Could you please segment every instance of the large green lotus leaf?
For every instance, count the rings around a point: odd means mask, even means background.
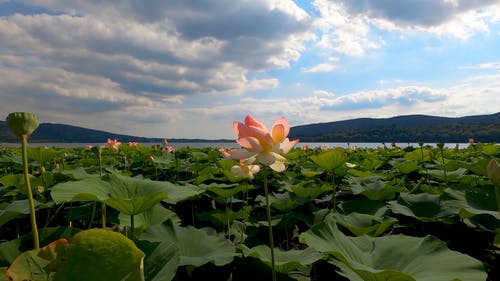
[[[315,199],[317,198],[324,193],[331,191],[332,191],[332,186],[329,184],[316,185],[309,182],[304,182],[306,183],[302,183],[290,187],[290,191],[292,191],[296,196],[300,198],[311,199]]]
[[[421,148],[418,148],[413,151],[409,152],[404,155],[404,159],[407,160],[414,160],[419,162],[432,160],[431,159],[431,151],[429,148],[425,147]]]
[[[172,280],[175,276],[180,262],[180,250],[175,241],[164,241],[160,243],[149,243],[156,246],[153,251],[149,254],[147,256],[144,263],[144,272],[145,280],[152,281],[168,281]]]
[[[50,272],[53,272],[57,262],[57,257],[64,255],[67,249],[68,243],[67,239],[59,239],[37,250],[32,250],[24,252],[15,259],[5,273],[9,280],[16,281],[22,281],[26,280],[37,281],[46,281],[53,280],[49,278]]]
[[[389,229],[393,225],[399,220],[389,217],[380,217],[366,214],[356,213],[352,213],[348,215],[343,215],[337,212],[334,215],[336,222],[347,229],[352,233],[358,236],[363,235],[368,235],[376,237],[381,235]]]
[[[453,204],[448,204],[442,203],[440,195],[431,194],[425,193],[415,194],[401,193],[399,199],[387,203],[392,212],[412,217],[422,221],[444,221],[448,220],[453,216],[458,215],[458,208]]]
[[[68,175],[75,179],[81,179],[94,177],[95,178],[99,177],[99,175],[95,174],[90,174],[82,167],[78,167],[73,169],[67,170],[62,170],[61,173],[65,175]]]
[[[313,227],[300,235],[300,241],[322,253],[330,255],[329,262],[341,268],[341,274],[354,281],[373,281],[386,280],[451,281],[455,280],[468,281],[486,280],[487,276],[483,265],[480,261],[461,253],[449,250],[445,243],[433,236],[415,237],[400,235],[391,235],[373,238],[368,236],[352,237],[345,236],[337,227],[335,221],[330,217],[322,223]]]
[[[384,162],[380,160],[377,156],[369,154],[367,154],[366,157],[361,160],[359,164],[360,169],[367,171],[372,171],[372,172],[378,169]]]
[[[111,185],[107,182],[99,178],[87,178],[77,181],[71,181],[60,183],[51,188],[51,196],[56,204],[60,204],[66,202],[78,202],[95,201],[102,202],[109,198],[109,194],[111,193]]]
[[[129,215],[135,215],[139,214],[148,210],[166,198],[166,193],[159,191],[143,195],[135,195],[130,198],[120,197],[112,197],[104,201],[105,204],[109,206],[122,213]],[[124,195],[123,193],[119,195]]]
[[[466,168],[474,173],[474,174],[479,175],[487,176],[486,168],[487,168],[490,161],[490,158],[475,158],[474,160],[475,162],[471,164],[469,164]]]
[[[192,200],[200,195],[205,192],[205,188],[190,184],[181,185],[168,182],[158,182],[163,188],[165,193],[167,194],[167,198],[164,201],[170,204],[176,204],[183,201]]]
[[[116,174],[108,174],[101,179],[95,178],[88,178],[78,181],[66,182],[58,184],[52,188],[51,194],[54,201],[58,204],[63,202],[88,201],[96,201],[103,202],[121,212],[132,215],[143,212],[159,202],[163,200],[174,204],[179,201],[195,196],[201,192],[199,189],[191,185],[181,186],[166,182],[153,181],[148,179],[137,178],[133,178]]]
[[[14,152],[8,151],[6,152],[1,154],[0,157],[0,163],[6,163],[10,165],[15,164],[22,165],[22,160],[21,156],[13,153]]]
[[[467,169],[463,168],[458,168],[457,170],[451,171],[446,172],[446,176],[445,177],[444,170],[436,170],[428,169],[427,174],[434,178],[438,179],[442,181],[454,181],[458,180],[464,176],[466,175]]]
[[[354,194],[361,194],[365,196],[371,200],[388,200],[394,198],[398,192],[407,192],[407,189],[403,187],[394,186],[388,182],[384,181],[379,177],[368,177],[364,178],[352,178],[349,180],[351,189]]]
[[[483,153],[491,156],[496,154],[500,149],[498,145],[499,144],[492,143],[494,144],[483,144],[480,148],[480,149]]]
[[[28,198],[23,200],[16,200],[12,202],[4,209],[0,211],[0,226],[1,226],[13,219],[24,217],[30,213]],[[36,208],[38,209],[50,207],[50,205],[45,204],[41,204],[35,200],[34,203]]]
[[[222,235],[215,232],[215,230],[208,228],[197,229],[191,226],[185,227],[176,226],[170,220],[163,224],[150,226],[142,233],[140,239],[152,242],[174,242],[180,249],[180,265],[192,265],[197,267],[210,262],[218,266],[222,266],[231,262],[236,255],[235,246]]]
[[[240,185],[236,184],[219,184],[213,183],[209,185],[200,185],[205,188],[207,192],[211,192],[224,199],[233,197],[236,194],[242,191],[242,187]]]
[[[301,167],[301,174],[307,177],[314,177],[323,173],[325,171],[323,170],[318,169],[320,168],[315,168]]]
[[[24,190],[24,175],[22,174],[9,174],[0,178],[0,183],[4,188],[13,186],[18,188],[22,190]]]
[[[129,239],[123,235],[113,231],[102,229],[90,229],[79,232],[70,239],[70,246],[64,256],[58,259],[54,281],[85,281],[89,280],[98,281],[137,281],[144,280],[143,265],[143,261],[145,254]]]
[[[194,181],[195,184],[200,184],[206,181],[212,181],[217,179],[217,178],[216,174],[220,171],[217,167],[211,166],[207,164],[202,165],[200,164],[195,164],[193,165],[205,166],[201,169],[196,171],[197,175],[198,175]],[[194,167],[190,166],[190,169]]]
[[[23,253],[19,250],[19,249],[21,245],[21,238],[16,239],[8,241],[1,243],[0,244],[0,266],[7,266],[11,264],[15,259],[18,256]]]
[[[399,162],[397,161],[392,163],[395,168],[400,172],[404,174],[409,174],[420,169],[420,166],[417,161],[413,160],[408,160],[410,161],[403,161]]]
[[[220,227],[224,227],[236,220],[240,219],[241,220],[247,220],[254,208],[250,206],[245,206],[236,212],[229,208],[227,208],[224,210],[219,210],[217,209],[206,212],[203,212],[197,215],[200,220],[209,221],[215,225]]]
[[[155,204],[149,209],[141,213],[134,216],[134,227],[141,227],[145,228],[150,225],[160,224],[169,219],[173,221],[177,224],[180,224],[181,222],[180,218],[178,217],[176,213],[164,207],[160,204]],[[121,226],[131,226],[131,216],[124,213],[120,213],[118,217]]]
[[[450,198],[447,205],[452,205],[459,210],[459,214],[462,219],[464,219],[464,222],[472,227],[479,227],[493,232],[500,227],[500,217],[498,213],[498,209],[495,197],[494,186],[480,186],[482,188],[462,190],[446,189],[442,196],[444,198]]]
[[[110,184],[111,190],[108,195],[110,197],[104,201],[104,203],[123,213],[130,215],[133,215],[141,213],[149,209],[167,197],[164,187],[162,182],[153,181],[139,178],[133,178],[116,174],[110,174],[104,177],[104,180]]]
[[[303,204],[302,203],[303,199],[297,198],[291,193],[287,192],[285,193],[273,194],[269,196],[269,203],[271,207],[272,208],[282,213],[290,211]],[[262,206],[265,206],[265,197],[261,195],[260,195],[255,198],[256,202],[261,202]]]
[[[377,216],[383,216],[388,210],[385,201],[371,200],[365,197],[361,197],[355,199],[349,200],[342,202],[339,206],[342,211],[346,214],[355,213],[359,213],[372,215]]]
[[[311,157],[312,161],[325,170],[330,172],[333,171],[338,168],[345,165],[345,163],[347,160],[346,154],[345,154],[344,150],[339,148],[340,149],[332,149],[325,152],[323,152],[317,155],[312,155]]]
[[[292,250],[284,251],[276,247],[274,251],[275,257],[275,266],[276,272],[288,274],[302,267],[312,264],[320,259],[324,256],[321,253],[311,248],[307,248],[304,250]],[[269,246],[265,245],[259,245],[251,249],[243,245],[240,247],[245,257],[252,257],[258,259],[265,264],[270,267],[272,266],[271,256],[271,252]]]
[[[51,148],[48,148],[40,146],[39,147],[33,148],[28,148],[28,156],[29,158],[38,162],[42,164],[44,163],[51,162],[57,157],[59,156],[57,151]]]

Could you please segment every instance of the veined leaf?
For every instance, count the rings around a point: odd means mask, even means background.
[[[449,250],[445,243],[433,236],[419,237],[413,237],[401,235],[390,235],[374,238],[368,236],[352,237],[345,236],[337,227],[334,218],[330,217],[322,223],[313,227],[300,235],[300,241],[322,253],[331,256],[327,261],[340,268],[342,274],[350,280],[360,281],[369,280],[416,280],[421,281],[454,280],[471,281],[486,280],[486,273],[481,262],[471,257],[458,252]]]

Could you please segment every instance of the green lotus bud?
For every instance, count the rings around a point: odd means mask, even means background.
[[[44,186],[37,186],[35,189],[38,194],[42,194],[45,190]]]
[[[487,168],[487,174],[490,179],[494,184],[499,185],[500,185],[500,166],[498,162],[494,159],[492,159],[489,163],[488,167]]]
[[[35,114],[24,112],[14,112],[7,115],[6,121],[8,126],[14,134],[20,137],[23,135],[31,135],[35,129],[37,129],[39,125],[39,121]]]

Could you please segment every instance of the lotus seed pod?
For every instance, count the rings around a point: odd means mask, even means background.
[[[23,112],[14,112],[7,115],[6,121],[8,126],[14,134],[20,137],[23,135],[31,135],[35,129],[37,129],[39,125],[39,121],[36,115],[31,113]]]

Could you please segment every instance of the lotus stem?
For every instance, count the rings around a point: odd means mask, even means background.
[[[332,173],[331,178],[332,176],[333,193],[333,213],[337,212],[336,211],[336,207],[337,203],[336,198],[337,189],[336,182],[336,178],[335,173]]]
[[[499,214],[499,219],[500,217],[500,185],[496,184],[494,186],[495,190],[497,205],[498,210]]]
[[[101,205],[101,216],[102,224],[102,228],[106,228],[106,207],[105,203],[102,202]]]
[[[134,219],[134,215],[131,215],[130,219],[131,221],[131,227],[130,225],[131,231],[131,240],[135,242],[135,236],[134,232],[135,226]]]
[[[264,173],[264,184],[265,198],[266,204],[267,218],[268,224],[269,244],[271,253],[272,277],[272,281],[276,281],[275,260],[274,246],[273,235],[272,227],[271,214],[269,199],[268,182],[267,175],[268,174]]]
[[[37,225],[36,220],[34,201],[28,172],[28,161],[27,152],[28,142],[27,144],[28,135],[26,134],[21,135],[22,147],[22,152],[23,170],[24,178],[29,205],[30,211],[30,218],[32,230],[33,239],[34,243],[34,247],[37,251],[39,248],[39,238]]]

